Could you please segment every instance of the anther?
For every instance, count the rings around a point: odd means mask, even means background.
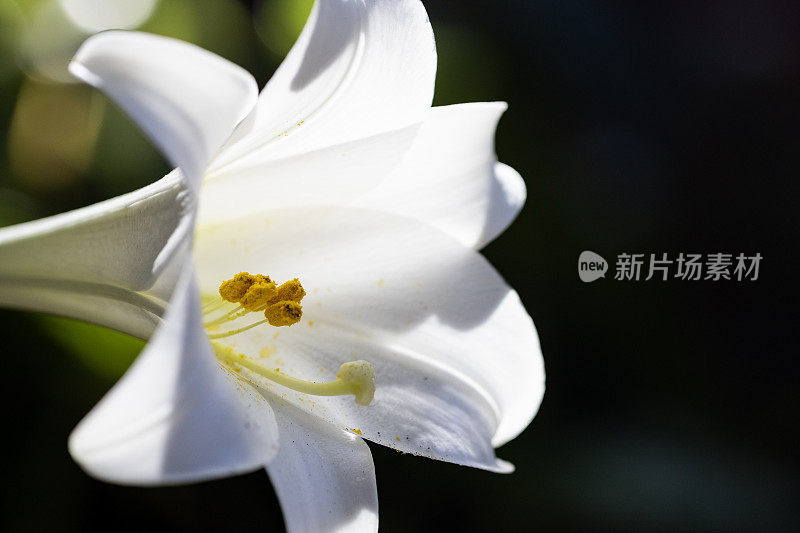
[[[300,302],[306,294],[306,292],[297,278],[295,278],[282,284],[277,288],[277,292],[271,303],[274,303],[282,301],[289,301]]]
[[[299,280],[295,278],[278,286],[267,276],[250,274],[246,272],[241,272],[220,284],[219,291],[223,301],[221,306],[211,302],[208,309],[204,308],[204,316],[229,303],[239,303],[239,306],[205,322],[204,327],[211,328],[235,320],[251,312],[263,311],[266,319],[242,328],[213,335],[211,338],[221,338],[236,334],[266,322],[273,326],[290,326],[300,321],[302,314],[302,307],[299,302],[307,294]]]
[[[246,292],[255,282],[255,276],[252,275],[246,272],[240,272],[233,277],[232,279],[224,281],[219,288],[219,293],[222,298],[227,301],[233,303],[239,302]]]
[[[275,283],[271,282],[262,282],[256,283],[250,286],[240,301],[241,306],[248,311],[256,311],[262,309],[273,300],[277,293],[277,289]]]
[[[302,306],[298,303],[294,301],[282,301],[269,305],[265,311],[263,312],[270,325],[278,327],[283,326],[290,326],[300,321],[302,314]]]

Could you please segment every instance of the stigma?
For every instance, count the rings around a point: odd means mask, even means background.
[[[365,406],[371,403],[375,390],[375,375],[371,364],[362,360],[347,362],[340,366],[335,380],[327,382],[314,382],[298,379],[264,365],[246,355],[237,352],[217,340],[234,336],[259,326],[288,327],[300,322],[302,318],[302,300],[307,293],[297,277],[278,286],[269,276],[241,272],[222,282],[218,288],[219,298],[214,298],[203,306],[204,324],[217,358],[224,366],[236,370],[243,367],[251,373],[301,393],[320,396],[353,395],[356,404]],[[264,318],[246,325],[233,328],[233,323],[253,313],[262,314]],[[227,325],[229,329],[219,330]]]

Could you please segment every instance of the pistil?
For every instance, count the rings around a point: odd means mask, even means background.
[[[373,368],[367,361],[359,360],[345,363],[340,366],[336,381],[326,382],[313,382],[295,378],[259,363],[248,357],[216,342],[211,343],[219,360],[232,364],[241,366],[264,378],[296,391],[310,395],[323,396],[354,395],[356,404],[364,406],[369,405],[374,397],[375,387],[375,377]]]

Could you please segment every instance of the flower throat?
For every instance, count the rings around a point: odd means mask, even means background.
[[[373,398],[375,389],[375,375],[371,364],[362,360],[348,362],[341,365],[334,381],[321,383],[298,379],[262,364],[252,358],[237,352],[216,340],[233,336],[262,325],[277,327],[290,327],[302,319],[302,299],[307,294],[297,277],[278,286],[269,276],[240,272],[230,279],[223,282],[219,288],[219,297],[203,305],[204,326],[212,343],[216,357],[225,365],[234,369],[241,367],[262,377],[298,392],[320,396],[353,395],[358,405],[369,405]],[[263,314],[263,319],[235,329],[217,332],[220,327],[252,313]]]

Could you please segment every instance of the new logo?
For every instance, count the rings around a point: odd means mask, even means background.
[[[604,277],[608,269],[608,264],[603,257],[591,251],[583,251],[580,255],[578,261],[578,273],[581,281],[588,283]]]

